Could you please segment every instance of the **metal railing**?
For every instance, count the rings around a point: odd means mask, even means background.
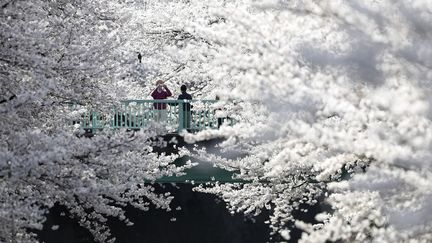
[[[170,132],[180,132],[184,130],[192,131],[199,131],[207,129],[217,129],[222,123],[227,122],[232,125],[235,120],[225,117],[217,117],[216,114],[221,108],[215,105],[217,100],[122,100],[119,105],[102,108],[81,107],[81,109],[75,105],[71,105],[72,111],[77,113],[73,119],[70,120],[71,124],[78,124],[80,128],[93,133],[99,130],[109,128],[117,129],[124,128],[135,130],[148,127],[155,124],[164,125]]]

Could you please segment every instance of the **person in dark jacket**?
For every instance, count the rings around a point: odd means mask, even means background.
[[[189,102],[181,104],[183,105],[183,124],[186,129],[190,129],[191,127],[191,115],[192,117],[191,110],[191,106]],[[182,93],[178,96],[178,100],[192,100],[192,96],[185,91],[187,91],[187,87],[186,85],[182,85],[181,88],[180,87]]]
[[[162,100],[172,96],[171,92],[161,79],[156,82],[156,86],[155,90],[151,93],[151,95],[155,100]],[[156,119],[157,121],[161,121],[166,120],[167,114],[166,107],[167,109],[166,103],[156,103],[155,101],[154,106],[155,111],[156,109]]]
[[[138,57],[139,63],[142,63],[142,56],[140,52],[138,52]]]

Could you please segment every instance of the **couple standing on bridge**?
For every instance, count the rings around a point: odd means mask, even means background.
[[[168,87],[164,83],[161,79],[156,82],[156,87],[150,95],[156,100],[163,100],[173,95],[172,94]],[[167,107],[166,103],[160,103],[154,103],[154,108],[157,113],[157,118],[156,116],[157,121],[167,121]],[[191,105],[188,103],[183,103],[183,121],[184,127],[188,129],[190,128],[191,114]],[[187,86],[183,84],[180,88],[182,93],[178,96],[178,100],[192,100],[192,96],[187,92]],[[175,102],[173,105],[177,105]]]

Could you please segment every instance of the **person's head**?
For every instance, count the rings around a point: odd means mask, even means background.
[[[183,86],[182,84],[180,88],[182,92],[186,92],[187,88],[187,86],[183,84]]]
[[[156,86],[161,86],[165,83],[161,80],[157,80],[156,82]]]

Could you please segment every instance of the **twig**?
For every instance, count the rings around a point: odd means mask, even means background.
[[[12,96],[7,99],[0,100],[0,104],[10,101],[18,97],[14,94]]]

